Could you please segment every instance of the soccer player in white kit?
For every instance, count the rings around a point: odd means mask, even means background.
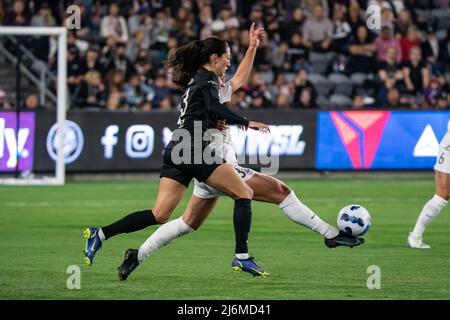
[[[414,228],[410,233],[407,240],[407,245],[412,248],[425,249],[430,249],[429,245],[423,242],[423,234],[426,228],[439,214],[443,208],[447,205],[450,194],[450,119],[447,125],[447,131],[440,143],[439,150],[434,168],[435,172],[435,194],[424,206],[418,218]]]

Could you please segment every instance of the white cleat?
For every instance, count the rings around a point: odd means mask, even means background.
[[[408,246],[412,248],[423,249],[429,249],[430,247],[430,246],[424,243],[422,237],[418,236],[414,236],[411,232],[408,237],[407,244]]]

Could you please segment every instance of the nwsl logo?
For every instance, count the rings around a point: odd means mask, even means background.
[[[341,140],[352,163],[354,169],[370,169],[380,141],[391,112],[383,111],[345,111],[343,112],[330,112],[330,115]]]

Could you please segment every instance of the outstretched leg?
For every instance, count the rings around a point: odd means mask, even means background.
[[[85,263],[91,266],[97,252],[102,246],[103,241],[122,233],[131,233],[145,228],[152,225],[165,223],[169,218],[175,208],[182,198],[187,187],[174,180],[162,177],[160,181],[158,194],[153,209],[140,211],[131,213],[107,226],[99,228],[94,227],[90,227],[85,230],[84,235],[87,240],[86,247],[84,251],[85,255]]]

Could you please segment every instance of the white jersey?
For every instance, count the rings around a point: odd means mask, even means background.
[[[442,139],[439,145],[439,150],[438,154],[434,168],[437,171],[443,172],[449,174],[450,174],[450,121],[449,119],[447,126],[447,131],[443,138]]]
[[[229,126],[225,126],[227,127],[221,132],[219,137],[217,133],[212,135],[212,142],[210,146],[215,149],[217,155],[223,158],[228,163],[238,164],[236,153],[234,146],[231,139],[231,135]],[[228,81],[220,88],[219,93],[219,98],[221,103],[226,103],[231,101],[232,91],[232,87],[230,82]]]
[[[235,169],[236,171],[244,181],[251,179],[255,173],[252,169],[241,167],[238,164],[236,153],[232,140],[229,126],[219,133],[212,134],[213,141],[209,145],[215,149],[217,155],[221,156],[227,163],[231,163],[235,165]],[[207,184],[194,179],[195,183],[193,194],[200,199],[211,199],[226,195],[224,193],[214,188],[207,185]],[[231,82],[227,82],[219,89],[219,98],[221,103],[225,103],[231,101],[232,89]]]

